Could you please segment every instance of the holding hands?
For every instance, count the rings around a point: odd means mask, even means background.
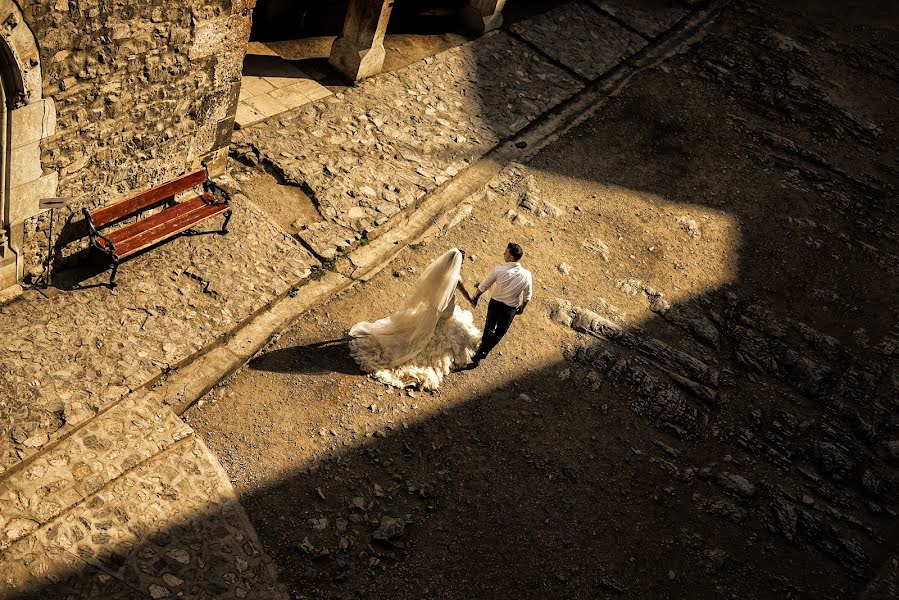
[[[460,280],[457,285],[457,288],[461,293],[465,299],[471,303],[473,307],[477,307],[477,301],[479,293],[472,297],[472,296],[464,285],[464,283]]]

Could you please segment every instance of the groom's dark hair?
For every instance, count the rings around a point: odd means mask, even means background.
[[[512,256],[516,261],[520,260],[523,255],[523,251],[520,245],[514,242],[510,242],[507,247],[509,251]]]

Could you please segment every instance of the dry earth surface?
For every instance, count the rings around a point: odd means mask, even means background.
[[[512,165],[447,228],[404,250],[387,269],[301,317],[271,346],[184,416],[220,458],[283,580],[296,598],[681,598],[806,598],[891,597],[889,577],[897,568],[899,329],[899,243],[895,210],[899,85],[895,56],[899,10],[891,3],[794,2],[789,6],[738,1],[728,7],[702,42],[637,77],[587,121],[544,149],[527,166]],[[522,244],[536,281],[535,299],[497,349],[478,369],[452,375],[436,394],[388,388],[359,373],[340,340],[353,323],[387,315],[432,259],[453,245],[468,251],[463,276],[471,284],[485,275],[510,239]]]

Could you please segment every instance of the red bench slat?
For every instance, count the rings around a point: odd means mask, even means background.
[[[181,202],[162,211],[147,217],[136,222],[104,234],[107,239],[116,244],[141,232],[151,229],[185,214],[199,209],[206,204],[201,197],[196,197],[189,200]],[[214,198],[210,195],[209,200],[214,202]]]
[[[201,184],[206,181],[206,172],[204,168],[141,193],[126,200],[99,209],[91,213],[91,218],[95,227],[100,228],[114,221],[169,198],[173,197],[178,193],[185,191]]]
[[[190,205],[173,218],[160,219],[150,226],[144,225],[149,219],[143,220],[128,226],[118,231],[127,231],[118,242],[114,241],[116,257],[120,259],[184,231],[197,223],[215,215],[229,210],[229,206],[224,203],[207,204],[200,196],[160,213],[160,216],[184,205]],[[102,237],[96,240],[100,246],[105,248],[106,244]]]

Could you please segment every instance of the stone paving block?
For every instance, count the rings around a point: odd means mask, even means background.
[[[289,108],[269,93],[265,93],[254,96],[243,101],[248,106],[267,118],[289,110]]]
[[[515,23],[511,28],[513,32],[525,39],[584,78],[591,80],[596,79],[647,45],[646,40],[588,6],[578,3],[571,3],[559,7],[533,18]]]
[[[289,109],[294,109],[313,101],[329,96],[332,92],[317,82],[309,79],[300,79],[290,85],[272,90],[269,95],[282,103]]]
[[[288,87],[289,88],[297,90],[314,101],[332,94],[330,90],[316,81],[308,78],[297,80]]]
[[[357,233],[347,228],[329,222],[320,222],[303,225],[297,235],[319,256],[327,260],[335,258],[337,254],[352,245],[360,237]]]
[[[243,78],[261,78],[265,80],[276,88],[291,84],[289,81],[308,77],[303,71],[290,62],[278,56],[270,55],[248,55],[244,59]]]
[[[370,79],[350,90],[307,105],[286,118],[273,119],[237,133],[234,141],[256,147],[260,154],[278,167],[288,181],[310,187],[324,217],[332,224],[361,236],[415,202],[528,123],[579,90],[583,85],[521,42],[504,33],[493,33],[402,69]],[[345,236],[310,231],[310,245]],[[318,246],[316,251],[325,257],[337,251]]]
[[[169,409],[163,406],[154,394],[145,392],[132,395],[95,418],[21,469],[0,481],[0,549],[24,536],[95,492],[107,483],[190,434],[190,428]]]
[[[235,119],[235,123],[240,127],[245,127],[262,120],[266,117],[254,109],[244,102],[242,101],[238,103]]]
[[[326,87],[313,80],[305,80],[301,82],[303,93],[313,101],[319,100],[331,95],[333,93]],[[311,83],[315,83],[315,85],[310,85]]]
[[[286,106],[289,109],[296,108],[312,101],[309,97],[302,93],[297,87],[293,85],[273,90],[269,95]]]
[[[650,38],[656,37],[668,30],[690,12],[674,0],[591,0],[594,4],[606,12],[616,17],[644,35]]]
[[[261,94],[270,92],[276,88],[270,83],[266,81],[261,77],[251,76],[244,76],[241,81],[240,100],[242,100]]]
[[[81,289],[65,290],[49,299],[35,293],[0,308],[0,458],[0,473],[63,435],[133,389],[137,389],[231,330],[234,326],[306,277],[317,260],[241,194],[233,200],[234,212],[228,235],[209,234],[178,237],[122,264],[114,291],[105,287],[108,271],[84,280]],[[208,231],[219,227],[218,221],[200,228]]]

